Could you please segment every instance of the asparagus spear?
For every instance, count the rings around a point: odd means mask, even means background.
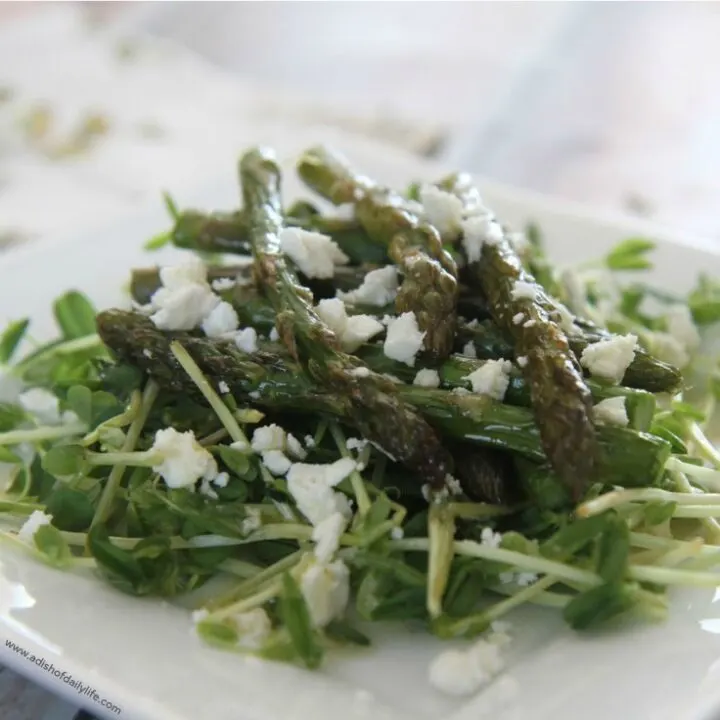
[[[592,398],[565,335],[536,297],[545,295],[542,289],[523,268],[520,260],[506,238],[502,237],[496,242],[483,244],[480,261],[470,266],[489,301],[495,320],[502,329],[514,338],[516,354],[528,358],[523,372],[530,387],[533,408],[540,428],[544,448],[551,466],[576,497],[594,478],[599,455],[599,448],[591,416]],[[513,294],[518,282],[526,283],[532,297]]]
[[[450,353],[454,337],[458,291],[457,282],[457,268],[453,259],[443,248],[441,239],[436,229],[422,221],[417,214],[411,211],[406,200],[398,194],[377,184],[348,167],[343,159],[324,148],[316,147],[305,152],[297,165],[299,174],[308,185],[334,203],[354,202],[357,218],[370,236],[385,245],[391,258],[403,272],[404,279],[396,299],[396,308],[399,313],[411,311],[415,313],[420,329],[426,333],[425,348],[433,358],[442,359]]]
[[[280,248],[278,235],[283,225],[280,198],[280,170],[272,154],[262,150],[252,150],[242,157],[240,167],[244,203],[252,229],[251,236],[257,281],[278,315],[278,332],[291,353],[306,358],[308,371],[314,379],[348,400],[355,425],[361,428],[365,436],[377,443],[404,464],[417,471],[422,478],[438,489],[444,486],[446,477],[451,470],[451,459],[431,427],[409,406],[399,398],[392,383],[376,375],[360,379],[351,372],[361,365],[358,360],[340,351],[336,337],[319,318],[312,308],[312,296],[300,285],[285,261]]]
[[[170,234],[171,243],[180,248],[215,253],[247,254],[251,253],[247,215],[244,210],[231,213],[216,212],[210,214],[189,210],[178,215]],[[387,258],[387,251],[385,246],[372,240],[356,220],[325,216],[311,211],[308,204],[295,204],[286,218],[287,225],[315,231],[330,235],[352,262],[383,264]]]
[[[285,354],[263,350],[248,355],[237,349],[231,341],[210,339],[185,333],[166,333],[157,329],[149,319],[137,313],[113,310],[99,313],[98,330],[103,341],[119,358],[138,367],[150,375],[163,387],[173,391],[195,395],[197,391],[193,383],[180,369],[170,349],[170,343],[175,339],[179,340],[211,382],[227,384],[236,398],[251,402],[264,409],[303,414],[326,415],[356,428],[375,442],[379,432],[384,430],[387,436],[395,433],[395,425],[382,423],[389,416],[394,423],[398,413],[380,416],[378,423],[369,429],[362,410],[358,412],[355,397],[320,384],[304,374],[299,366]],[[457,393],[408,385],[396,385],[392,390],[404,401],[450,438],[523,455],[537,463],[546,462],[539,431],[529,408],[506,406],[485,396]],[[600,473],[604,482],[631,486],[652,485],[660,475],[670,451],[669,444],[655,436],[622,428],[600,427],[598,431],[602,447]],[[384,437],[379,444],[393,454],[395,439]]]

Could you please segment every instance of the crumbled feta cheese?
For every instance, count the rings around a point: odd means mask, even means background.
[[[240,452],[248,452],[250,449],[250,445],[244,440],[239,440],[231,443],[229,447]]]
[[[201,494],[214,500],[218,500],[218,495],[215,491],[210,484],[210,480],[204,477],[201,482],[200,489],[200,494]]]
[[[404,535],[404,531],[402,527],[393,527],[390,533],[391,539],[395,540],[399,540],[403,539]]]
[[[515,583],[521,587],[525,587],[531,585],[537,581],[538,577],[537,573],[527,572],[519,572],[515,578]]]
[[[423,185],[420,189],[420,200],[423,206],[424,216],[428,223],[436,228],[444,240],[454,240],[460,232],[464,209],[462,200],[455,195],[432,185]]]
[[[151,321],[161,330],[190,330],[198,326],[220,302],[220,298],[213,293],[207,281],[207,269],[199,258],[191,257],[181,264],[162,268],[159,273],[161,286],[150,298]]]
[[[520,368],[524,368],[528,365],[528,360],[527,356],[518,356],[516,359],[517,364]]]
[[[279,333],[276,327],[274,325],[270,332],[269,336],[269,340],[273,342],[277,342],[280,338]]]
[[[421,489],[421,493],[424,499],[428,502],[430,501],[432,494],[432,490],[430,485],[427,483],[422,485]]]
[[[32,543],[35,534],[40,527],[51,524],[52,519],[52,515],[47,514],[40,510],[34,510],[27,518],[18,531],[17,536],[22,542]]]
[[[416,356],[422,347],[426,333],[419,330],[417,319],[414,312],[406,312],[389,322],[386,339],[384,345],[384,354],[390,358],[406,364],[411,367],[415,365]]]
[[[156,431],[151,453],[157,453],[160,461],[153,465],[153,470],[160,474],[169,488],[191,487],[198,479],[213,479],[218,473],[217,465],[213,457],[206,449],[199,445],[192,430],[181,433],[171,427]]]
[[[260,398],[260,396],[261,396],[259,391],[255,390],[256,391],[253,391],[248,394],[251,399],[255,399],[256,400]]]
[[[262,461],[266,468],[275,476],[282,476],[286,474],[290,468],[292,463],[281,450],[266,450],[262,454]]]
[[[348,438],[346,442],[346,448],[349,450],[354,450],[361,451],[368,445],[368,440],[360,438]]]
[[[463,234],[462,242],[469,262],[472,263],[480,260],[483,245],[494,245],[501,241],[503,237],[503,231],[501,226],[493,219],[491,215],[476,215],[463,220],[461,225]]]
[[[523,323],[523,328],[528,328],[532,327],[536,325],[536,320],[534,319],[529,319]]]
[[[484,527],[481,532],[481,544],[485,545],[492,548],[498,548],[502,540],[502,535],[494,531],[488,527]]]
[[[523,323],[525,319],[525,314],[522,312],[518,312],[520,313],[515,314],[512,319],[513,324],[518,325],[519,325]]]
[[[415,376],[413,380],[413,385],[431,388],[438,388],[440,385],[440,377],[438,371],[431,369],[421,369]]]
[[[623,426],[627,426],[629,421],[626,409],[625,397],[620,396],[605,399],[596,404],[593,408],[593,416],[596,423],[603,424]]]
[[[254,452],[259,453],[271,450],[284,450],[286,437],[285,429],[274,423],[269,425],[259,427],[254,430],[251,443],[251,446]]]
[[[393,302],[397,295],[399,283],[397,270],[394,266],[390,265],[368,272],[365,276],[361,285],[357,288],[348,292],[337,291],[337,297],[346,303],[352,305],[365,305],[381,307]]]
[[[235,287],[237,283],[235,279],[229,278],[218,278],[213,280],[211,284],[212,289],[217,292],[220,292],[232,289]]]
[[[453,395],[454,394],[460,396],[466,396],[471,394],[469,390],[467,388],[461,387],[457,387],[452,390]]]
[[[18,403],[24,411],[35,417],[39,423],[52,425],[59,424],[62,420],[59,408],[59,401],[57,397],[49,391],[42,388],[32,388],[21,393],[18,398]]]
[[[684,346],[688,351],[693,352],[700,346],[701,338],[697,327],[694,321],[689,306],[679,304],[674,306],[666,313],[667,327],[668,333]]]
[[[340,560],[336,560],[328,564],[316,562],[310,565],[303,573],[300,580],[300,587],[308,607],[312,622],[317,627],[323,627],[343,614],[349,599],[349,584],[350,574],[346,565]]]
[[[216,486],[222,488],[227,487],[229,480],[229,474],[226,472],[220,472],[213,478],[212,483]]]
[[[473,359],[477,358],[477,352],[473,341],[468,341],[464,346],[461,354],[465,357],[473,358]]]
[[[429,673],[429,679],[432,686],[446,694],[456,696],[466,696],[474,693],[500,673],[504,667],[504,663],[500,654],[500,647],[496,644],[490,643],[485,640],[480,640],[466,650],[448,650],[443,652],[434,659],[430,666]]]
[[[449,474],[445,477],[445,483],[447,488],[452,495],[459,495],[463,493],[462,487],[460,483],[456,478]]]
[[[396,316],[386,314],[380,319],[381,323],[385,326],[387,326],[394,320]]]
[[[203,320],[201,326],[206,336],[214,338],[224,336],[237,330],[239,322],[237,313],[231,304],[223,301],[217,304]]]
[[[369,377],[371,373],[368,367],[357,367],[350,370],[349,374],[355,377],[362,378]]]
[[[479,394],[486,395],[498,400],[503,400],[509,384],[509,375],[512,365],[511,361],[503,360],[487,360],[481,367],[469,374],[466,378],[471,384],[473,392]]]
[[[255,508],[246,508],[245,512],[245,516],[241,524],[241,532],[246,536],[259,529],[262,525],[262,516],[260,511]],[[293,520],[292,514],[290,514],[290,520]]]
[[[374,317],[367,315],[356,315],[348,316],[344,303],[339,298],[323,299],[315,308],[316,313],[337,336],[343,349],[347,352],[353,352],[368,340],[384,330],[383,325]]]
[[[306,447],[310,449],[315,447],[315,440],[313,436],[308,434],[304,438],[304,442]]]
[[[241,647],[249,649],[259,649],[263,644],[269,635],[272,629],[272,624],[270,619],[266,612],[263,608],[255,608],[253,609],[233,616],[233,620],[238,634],[238,643]]]
[[[338,512],[348,516],[351,514],[347,498],[341,493],[333,491],[334,487],[355,470],[355,461],[350,458],[343,458],[331,464],[312,464],[294,463],[287,474],[288,491],[295,501],[299,510],[312,524],[316,525],[331,514]]]
[[[242,351],[249,354],[254,353],[258,350],[257,339],[257,333],[255,329],[251,327],[248,327],[237,332],[234,338],[235,345]]]
[[[230,392],[230,388],[226,382],[221,380],[218,384],[218,388],[219,392],[223,394],[227,394]]]
[[[630,334],[625,336],[618,336],[588,345],[582,353],[580,360],[582,366],[589,370],[592,375],[601,377],[614,383],[620,383],[627,369],[634,359],[636,349],[638,345],[638,338],[634,335]]]
[[[329,562],[339,547],[340,543],[340,538],[346,528],[347,522],[347,518],[339,512],[335,512],[323,520],[314,527],[312,534],[312,539],[316,544],[314,553],[317,560],[323,564]]]
[[[295,264],[302,273],[309,278],[329,279],[333,277],[335,265],[342,265],[347,263],[349,259],[329,236],[299,228],[284,228],[279,235],[279,239],[282,250]]]
[[[285,446],[288,453],[297,459],[304,459],[308,455],[299,441],[291,434],[287,432]]]
[[[146,348],[144,349],[143,350],[143,356],[149,359],[152,359],[153,357],[153,352]]]
[[[534,283],[530,283],[518,280],[515,283],[511,291],[511,299],[516,300],[527,299],[534,302],[537,298],[537,287]]]

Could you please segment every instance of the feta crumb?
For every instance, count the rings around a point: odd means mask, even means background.
[[[223,394],[227,394],[230,393],[230,389],[228,385],[225,381],[221,380],[218,384],[218,391]]]
[[[466,396],[471,394],[469,389],[462,387],[457,387],[452,390],[453,394],[460,396]]]
[[[347,516],[351,514],[347,498],[341,492],[336,492],[332,489],[355,470],[355,461],[350,458],[343,458],[331,464],[312,464],[294,463],[287,474],[288,491],[295,501],[299,510],[313,525],[317,525],[328,516],[338,511]]]
[[[472,263],[480,260],[483,244],[494,245],[501,241],[503,237],[503,231],[500,225],[494,220],[490,214],[483,214],[470,217],[464,220],[461,225],[463,234],[462,242],[469,262]]]
[[[500,546],[502,539],[502,535],[494,531],[488,527],[484,527],[481,532],[481,544],[487,546],[491,548],[497,548]]]
[[[432,490],[430,484],[427,483],[422,485],[421,489],[421,493],[424,499],[428,502],[430,501],[432,494]]]
[[[251,446],[254,452],[259,453],[272,450],[284,450],[286,437],[285,429],[274,423],[269,425],[258,427],[254,430],[251,443]]]
[[[473,392],[479,394],[486,395],[497,400],[503,400],[509,384],[509,375],[512,365],[511,361],[503,360],[488,360],[481,367],[469,374],[466,378],[471,384]]]
[[[255,329],[251,327],[248,327],[237,332],[234,338],[235,345],[242,351],[249,354],[256,352],[258,350],[257,341],[257,333]]]
[[[201,324],[202,329],[207,336],[212,338],[221,337],[237,330],[239,322],[237,313],[231,304],[223,301],[217,304],[203,320]]]
[[[359,438],[348,438],[346,442],[346,448],[349,450],[354,450],[361,451],[367,446],[369,441],[365,439]]]
[[[462,356],[474,359],[477,358],[477,352],[473,341],[468,341],[464,346],[462,352]]]
[[[199,445],[192,430],[181,433],[171,427],[156,431],[151,453],[157,453],[160,461],[155,464],[152,469],[162,477],[168,487],[173,488],[190,487],[199,479],[213,479],[218,473],[217,465],[213,457],[206,449]]]
[[[528,360],[527,356],[518,356],[516,359],[517,364],[520,368],[524,368],[528,365]]]
[[[34,416],[39,423],[53,425],[59,424],[62,420],[59,408],[59,401],[57,397],[49,391],[42,388],[32,388],[21,393],[18,398],[18,403],[24,411]]]
[[[304,438],[304,442],[306,447],[310,449],[315,447],[315,440],[313,436],[308,434]],[[357,369],[361,369],[363,368],[359,368]]]
[[[396,316],[395,316],[387,314],[384,314],[380,321],[384,326],[388,326],[395,318]]]
[[[445,477],[445,484],[451,495],[460,495],[464,492],[460,483],[456,478],[449,474]]]
[[[216,486],[222,488],[227,487],[229,480],[229,474],[226,472],[220,472],[213,478],[212,483]]]
[[[467,323],[466,327],[469,329],[474,329],[478,328],[480,324],[478,319],[476,318]]]
[[[220,298],[213,293],[207,281],[207,269],[199,258],[193,256],[181,264],[162,268],[159,273],[162,286],[151,296],[150,303],[151,320],[160,330],[190,330],[198,326],[220,302]]]
[[[368,272],[365,276],[361,285],[357,288],[348,292],[337,291],[337,298],[351,305],[367,305],[381,307],[394,301],[397,295],[399,283],[397,270],[394,266],[390,265]]]
[[[245,516],[241,524],[241,531],[245,536],[249,535],[260,528],[262,525],[262,516],[260,511],[255,508],[246,508]],[[291,514],[289,519],[292,520],[294,519]]]
[[[323,564],[329,562],[339,547],[340,543],[340,538],[346,528],[347,522],[347,518],[339,512],[335,512],[323,520],[314,527],[312,534],[312,539],[316,544],[314,552],[316,559]]]
[[[402,527],[393,527],[391,531],[390,530],[390,535],[391,539],[395,540],[399,540],[403,539],[404,535],[404,531]]]
[[[666,313],[667,327],[668,333],[684,346],[688,351],[693,352],[700,346],[701,338],[697,327],[694,321],[690,310],[687,305],[679,304],[674,306]]]
[[[286,438],[285,447],[288,453],[297,459],[306,459],[307,454],[299,441],[291,433],[287,433]]]
[[[233,619],[238,635],[238,644],[242,647],[249,649],[259,649],[263,644],[271,632],[272,628],[271,620],[263,608],[254,608],[254,609],[234,615]]]
[[[415,376],[413,380],[413,385],[422,387],[437,388],[440,386],[440,377],[438,371],[431,369],[421,369]]]
[[[209,478],[203,478],[201,482],[200,489],[200,494],[201,494],[214,500],[218,500],[218,495],[215,490],[211,487]]]
[[[34,510],[27,518],[18,531],[17,536],[19,540],[28,543],[32,543],[35,534],[39,528],[45,525],[50,525],[53,518],[51,514],[47,514],[40,510]]]
[[[149,359],[152,359],[153,357],[153,352],[146,348],[143,351],[143,356]]]
[[[350,574],[346,565],[340,560],[336,560],[328,564],[316,562],[310,565],[303,573],[300,580],[300,587],[308,607],[312,622],[317,627],[323,627],[343,614],[349,599],[349,584]]]
[[[423,185],[420,189],[420,200],[423,206],[424,216],[428,223],[436,228],[444,240],[449,241],[454,240],[460,232],[464,208],[462,200],[458,197],[433,185]]]
[[[261,396],[259,390],[254,390],[256,391],[253,391],[248,394],[251,399],[255,399],[256,400],[260,398]]]
[[[515,583],[521,587],[525,587],[531,585],[537,581],[538,577],[537,573],[527,572],[519,572],[515,578]]]
[[[335,265],[342,265],[347,263],[349,259],[329,236],[299,228],[284,228],[279,235],[279,239],[282,250],[295,264],[302,273],[309,278],[329,279],[333,277]]]
[[[534,283],[530,283],[518,280],[515,283],[511,291],[511,298],[514,300],[527,299],[534,302],[537,298],[537,287]]]
[[[605,399],[596,404],[593,408],[593,417],[596,423],[621,426],[627,426],[629,421],[626,409],[625,397],[619,396]]]
[[[419,330],[415,313],[411,311],[402,314],[390,322],[388,326],[386,339],[384,343],[384,354],[390,358],[406,364],[411,367],[415,365],[416,356],[422,347],[426,333]]]
[[[240,452],[248,452],[250,449],[250,445],[244,440],[239,440],[231,443],[229,448],[236,450]]]
[[[367,315],[354,315],[348,316],[344,303],[339,298],[323,299],[315,308],[316,313],[335,334],[346,352],[353,352],[368,340],[384,330],[383,325],[374,317]]]
[[[525,314],[522,312],[518,312],[520,313],[515,314],[512,319],[513,324],[518,325],[519,325],[524,322],[525,318]]]
[[[277,342],[280,338],[279,333],[276,327],[274,325],[269,334],[269,340],[273,342]]]
[[[447,650],[438,655],[430,665],[429,678],[431,685],[445,694],[456,696],[463,696],[473,694],[500,673],[504,667],[504,663],[500,654],[500,646],[481,639],[467,650]]]
[[[363,378],[370,376],[371,372],[368,367],[358,367],[352,369],[349,374],[354,377]]]
[[[281,450],[274,449],[262,452],[262,461],[266,468],[275,476],[282,476],[286,474],[290,468],[292,463]]]
[[[212,289],[217,292],[220,292],[232,289],[236,286],[237,282],[234,278],[218,278],[213,280],[211,284]]]
[[[634,359],[636,349],[638,345],[638,339],[635,335],[629,334],[624,336],[618,336],[588,345],[582,353],[580,360],[582,366],[589,370],[592,375],[600,377],[617,384],[621,381],[627,369]]]
[[[532,327],[536,325],[536,320],[534,319],[529,319],[523,323],[523,328],[528,328]]]

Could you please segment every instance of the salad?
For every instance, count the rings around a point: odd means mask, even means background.
[[[475,692],[501,672],[512,610],[528,602],[553,608],[578,632],[640,619],[662,621],[672,585],[716,587],[720,580],[720,454],[711,442],[715,401],[720,391],[711,334],[720,317],[720,285],[703,276],[688,297],[674,297],[642,282],[642,272],[651,268],[653,243],[645,238],[628,238],[599,260],[574,269],[553,266],[545,255],[540,228],[512,231],[487,206],[468,175],[457,174],[394,191],[363,175],[330,149],[317,146],[300,156],[296,171],[318,200],[282,205],[280,169],[271,150],[251,149],[238,162],[242,204],[232,212],[181,211],[166,197],[173,227],[147,243],[148,252],[169,244],[186,251],[177,265],[133,269],[129,286],[132,308],[97,311],[85,296],[72,289],[53,303],[59,337],[44,344],[31,344],[29,319],[12,321],[0,338],[0,459],[9,476],[0,500],[1,540],[58,569],[90,573],[128,595],[186,599],[198,637],[221,649],[317,668],[342,645],[368,646],[371,622],[410,622],[443,639],[464,638],[467,645],[440,653],[428,670],[431,683],[456,696]]]

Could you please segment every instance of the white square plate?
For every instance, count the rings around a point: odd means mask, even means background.
[[[154,720],[351,720],[368,717],[378,720],[428,719],[437,720],[540,720],[603,719],[701,720],[720,710],[720,606],[713,591],[675,593],[668,623],[593,637],[573,635],[552,610],[529,609],[514,616],[514,642],[508,651],[508,671],[477,697],[465,702],[451,701],[437,694],[427,683],[427,664],[441,644],[432,638],[394,629],[376,633],[377,641],[370,651],[331,657],[325,670],[313,674],[293,667],[250,660],[204,647],[194,634],[186,611],[166,603],[123,596],[95,579],[50,570],[3,546],[0,567],[0,661],[103,717]],[[120,303],[130,267],[155,263],[165,255],[148,257],[140,248],[147,237],[168,225],[159,209],[87,237],[65,238],[28,247],[0,259],[0,322],[25,315],[32,315],[35,338],[51,333],[50,301],[70,286],[85,291],[101,308]],[[529,218],[538,221],[547,235],[551,255],[566,264],[597,256],[626,235],[651,234],[659,240],[654,281],[667,289],[687,290],[700,270],[720,273],[720,254],[699,242],[669,238],[643,224],[595,219],[582,210],[479,180],[486,199],[502,219],[520,228]],[[286,162],[286,198],[293,198],[300,188],[291,171],[292,161],[304,146],[329,139],[369,175],[398,186],[417,178],[435,179],[444,169],[387,148],[322,129],[247,139],[271,141]],[[220,179],[180,203],[208,209],[229,208],[238,203],[232,150]],[[35,663],[12,650],[9,640],[38,658]],[[71,679],[91,688],[83,694],[69,684]]]

